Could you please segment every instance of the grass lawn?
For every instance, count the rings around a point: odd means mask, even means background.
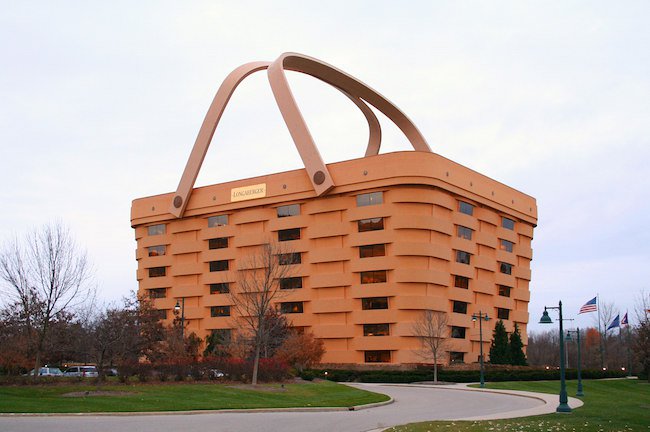
[[[283,389],[279,384],[264,385],[257,389],[238,388],[222,384],[181,384],[105,385],[100,388],[84,385],[14,386],[0,386],[0,413],[54,413],[167,411],[305,407],[345,407],[389,400],[387,396],[361,390],[327,381],[296,384],[285,384]],[[84,396],[70,397],[65,394],[99,390],[103,392],[120,392],[102,396]]]
[[[392,432],[426,432],[449,431],[459,432],[498,431],[541,431],[545,432],[566,431],[650,431],[650,385],[647,381],[629,380],[583,380],[583,384],[585,396],[580,398],[584,401],[585,405],[569,414],[553,414],[516,419],[483,421],[429,422],[410,424],[385,430]],[[512,382],[488,383],[486,387],[496,389],[509,389],[559,394],[559,381],[542,381],[540,382]],[[567,386],[568,396],[575,396],[577,381],[569,381]]]

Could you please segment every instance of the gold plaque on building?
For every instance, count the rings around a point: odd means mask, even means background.
[[[261,183],[263,184],[259,184],[243,187],[235,188],[231,189],[231,202],[235,202],[249,200],[266,197],[266,183]]]

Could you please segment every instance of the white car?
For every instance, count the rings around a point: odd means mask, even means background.
[[[41,376],[62,376],[64,375],[62,371],[58,368],[46,367],[40,367],[38,375]],[[29,373],[30,377],[34,375],[34,369],[32,369]]]
[[[83,377],[94,378],[98,377],[98,372],[96,366],[73,366],[66,369],[63,375],[67,377]]]

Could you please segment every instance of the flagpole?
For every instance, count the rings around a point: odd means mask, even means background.
[[[601,371],[603,368],[604,370],[604,359],[603,340],[603,336],[601,328],[601,312],[599,300],[599,296],[598,292],[596,297],[597,307],[598,326],[599,338],[600,360]]]

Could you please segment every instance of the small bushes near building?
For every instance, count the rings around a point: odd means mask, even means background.
[[[315,378],[320,378],[338,382],[394,383],[407,383],[433,381],[433,369],[420,368],[411,370],[344,370],[340,369],[316,370],[306,370],[300,376],[311,381]],[[527,381],[560,380],[560,371],[556,369],[543,369],[523,368],[511,369],[486,367],[486,380],[494,382],[507,381]],[[438,369],[438,381],[456,383],[479,382],[479,370],[456,370]],[[613,378],[624,377],[627,372],[615,370],[582,370],[582,378],[587,379]],[[566,371],[566,379],[577,379],[577,370],[570,369]]]

